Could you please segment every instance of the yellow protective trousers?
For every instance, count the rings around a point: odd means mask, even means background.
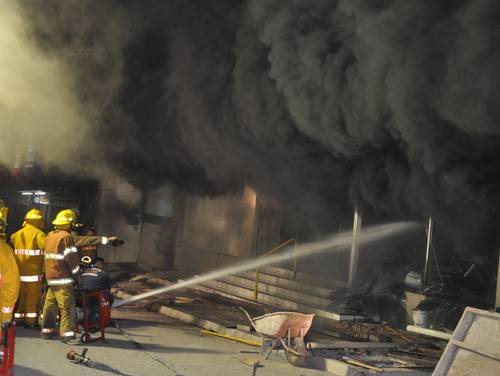
[[[39,311],[39,305],[40,299],[42,292],[42,282],[37,281],[35,282],[21,282],[21,286],[19,298],[16,307],[14,316],[18,324],[23,323],[26,325],[33,325],[37,322]]]
[[[14,247],[14,253],[19,268],[21,285],[20,296],[16,308],[14,316],[17,322],[21,324],[32,325],[36,323],[39,311],[39,303],[41,295],[41,285],[43,270],[43,260],[46,236],[39,228],[30,224],[34,221],[26,221],[21,229],[11,236],[11,240]]]
[[[55,333],[57,316],[60,310],[60,335],[62,338],[73,337],[75,336],[76,321],[76,315],[74,289],[72,284],[67,284],[65,285],[56,285],[48,286],[48,288],[43,309],[42,330],[41,329],[42,334],[46,334]]]

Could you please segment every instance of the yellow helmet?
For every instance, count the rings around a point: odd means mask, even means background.
[[[56,219],[51,223],[54,225],[66,225],[74,223],[76,219],[75,213],[71,210],[70,209],[66,209],[61,211],[57,214]]]
[[[31,209],[25,216],[24,220],[43,220],[43,212],[37,209]]]
[[[89,256],[83,256],[80,261],[82,261],[80,262],[86,266],[90,266],[92,263],[92,258]]]

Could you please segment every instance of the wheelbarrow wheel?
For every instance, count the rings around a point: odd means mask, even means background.
[[[307,349],[305,344],[303,338],[297,337],[293,339],[292,347],[286,348],[285,352],[288,362],[294,366],[300,366],[304,364],[307,357]]]
[[[85,334],[85,333],[80,336],[80,342],[84,344],[92,342],[91,341],[91,336],[89,334]]]

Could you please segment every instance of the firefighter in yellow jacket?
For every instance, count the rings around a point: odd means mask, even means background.
[[[42,291],[43,258],[46,236],[42,230],[44,226],[44,221],[43,214],[40,210],[32,209],[26,214],[22,229],[18,231],[11,236],[11,241],[14,247],[14,252],[19,269],[20,274],[21,288],[19,298],[14,315],[17,322],[33,327],[37,322],[39,307],[39,302]]]
[[[56,321],[58,312],[60,309],[60,336],[62,341],[70,345],[74,345],[80,342],[76,340],[74,331],[76,326],[75,299],[73,286],[75,279],[80,280],[80,272],[78,255],[74,241],[71,235],[71,228],[75,221],[75,214],[70,210],[64,210],[59,212],[56,218],[53,222],[54,230],[48,234],[46,241],[44,257],[44,265],[48,288],[43,309],[42,330],[42,338],[50,339],[55,337]]]
[[[15,259],[13,251],[10,246],[6,242],[5,238],[6,216],[6,208],[0,208],[0,310],[0,323],[3,324],[12,321],[14,307],[19,295],[20,284],[18,267]],[[1,327],[0,329],[0,336],[1,334]]]

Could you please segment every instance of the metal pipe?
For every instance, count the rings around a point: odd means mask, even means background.
[[[430,264],[430,256],[432,245],[433,226],[433,222],[432,217],[429,217],[428,221],[427,232],[427,241],[426,252],[424,270],[422,284],[422,288],[424,289],[427,287],[429,274]]]
[[[352,240],[350,256],[349,270],[348,283],[349,287],[353,286],[356,280],[358,266],[359,252],[359,239],[361,231],[362,221],[362,217],[359,212],[358,207],[355,207],[354,214],[352,236]]]
[[[406,329],[408,331],[414,333],[422,334],[424,335],[442,339],[447,340],[451,340],[453,335],[449,333],[444,332],[430,329],[416,326],[412,325],[408,325]]]
[[[256,269],[255,272],[254,288],[254,292],[253,299],[256,303],[258,299],[259,287],[259,282],[260,274],[259,269]]]
[[[296,257],[293,261],[293,279],[295,280],[297,277],[297,261]]]
[[[397,343],[379,342],[310,342],[306,345],[308,349],[370,349],[389,349],[397,347]]]

